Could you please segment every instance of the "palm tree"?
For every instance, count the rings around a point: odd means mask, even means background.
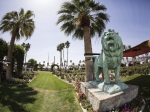
[[[68,49],[70,45],[70,43],[71,42],[67,41],[66,40],[65,45],[67,49],[67,67],[68,65]]]
[[[106,7],[103,5],[101,5],[93,0],[73,0],[70,2],[64,2],[63,4],[58,12],[58,14],[62,14],[61,15],[58,20],[57,23],[58,24],[63,22],[62,27],[61,25],[61,30],[68,36],[71,34],[73,34],[72,38],[75,39],[84,40],[84,49],[85,53],[92,53],[92,52],[91,38],[98,34],[97,38],[98,37],[100,37],[105,28],[105,23],[109,21],[108,15],[107,14],[102,12],[102,11],[106,11]],[[85,59],[86,61],[86,81],[94,80],[93,79],[93,62],[89,60],[90,59],[86,57]]]
[[[126,45],[123,45],[124,49],[125,52],[128,48]]]
[[[61,52],[63,51],[63,62],[61,61],[63,63],[64,63],[65,59],[64,58],[64,52],[65,44],[63,43],[60,44]],[[63,64],[63,65],[64,65],[65,64]]]
[[[28,43],[27,44],[23,43],[22,46],[24,47],[25,51],[25,59],[24,57],[25,61],[25,65],[26,63],[27,52],[29,51],[31,45]]]
[[[22,36],[23,37],[26,37],[26,39],[29,39],[32,35],[34,31],[35,27],[34,22],[32,18],[33,15],[34,17],[34,13],[30,10],[29,10],[26,12],[25,13],[23,8],[21,8],[20,12],[16,12],[16,11],[9,12],[5,14],[1,21],[0,28],[0,29],[3,33],[9,31],[10,31],[11,35],[10,45],[9,46],[8,50],[7,59],[10,61],[12,61],[12,54],[14,46],[15,39],[16,40],[20,40]],[[12,72],[11,65],[7,67],[6,79],[11,80],[12,78]]]
[[[72,64],[72,60],[70,60],[71,65]]]
[[[61,67],[62,60],[61,56],[62,58],[61,54],[62,56],[61,49],[60,43],[57,47],[57,51],[61,52],[60,53],[60,67],[59,67],[61,71]]]
[[[75,63],[73,61],[72,65],[73,69],[75,67]]]
[[[79,63],[81,63],[81,60],[79,60]]]
[[[128,49],[132,48],[131,47],[131,45],[128,45]]]
[[[83,63],[85,63],[85,60],[82,60]]]

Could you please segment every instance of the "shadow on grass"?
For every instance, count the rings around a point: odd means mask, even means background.
[[[37,99],[33,96],[36,95],[38,92],[33,89],[32,88],[27,86],[28,85],[14,85],[0,84],[0,103],[3,107],[7,106],[11,112],[28,112],[28,110],[24,110],[26,109],[22,106],[25,104],[29,104],[32,103],[30,104],[35,103],[33,102]]]
[[[139,94],[143,96],[143,97],[146,101],[147,104],[150,105],[150,75],[142,75],[140,76],[128,81],[125,81],[126,84],[137,85],[139,86]]]

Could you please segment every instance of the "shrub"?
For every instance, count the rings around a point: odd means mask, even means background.
[[[120,71],[120,75],[123,76],[127,76],[124,74],[130,75],[128,76],[136,74],[147,75],[150,73],[150,64],[146,64],[140,65],[138,64],[135,66],[121,67]]]

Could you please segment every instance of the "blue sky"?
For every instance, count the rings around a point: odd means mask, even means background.
[[[42,61],[48,62],[48,52],[49,54],[49,63],[52,63],[54,60],[54,55],[55,57],[55,62],[59,64],[59,53],[56,49],[57,45],[64,42],[68,41],[71,43],[69,49],[69,60],[71,60],[76,64],[78,64],[79,60],[84,60],[84,42],[80,40],[72,40],[72,36],[70,36],[66,37],[65,33],[60,31],[60,25],[56,25],[56,22],[59,16],[58,14],[57,16],[57,12],[62,4],[62,3],[66,1],[71,1],[69,0],[0,0],[0,19],[8,12],[14,11],[18,11],[21,9],[19,8],[24,8],[25,11],[30,10],[34,11],[35,17],[34,19],[36,28],[33,35],[32,36],[29,40],[21,39],[20,41],[16,41],[16,44],[22,44],[23,42],[32,44],[31,45],[31,47],[28,52],[27,59],[33,58],[39,62],[44,62]],[[122,38],[124,46],[125,45],[131,45],[132,47],[146,40],[150,40],[150,1],[148,0],[97,0],[100,4],[104,4],[107,8],[107,9],[106,13],[110,16],[110,21],[111,22],[107,23],[105,31],[109,29],[114,29],[117,33],[118,31],[121,38]],[[94,38],[93,40],[92,38],[92,45],[93,53],[100,53],[101,51],[101,39]],[[2,37],[5,41],[9,42],[11,37],[9,32],[5,33],[0,33],[0,37]],[[66,58],[66,48],[65,50],[65,60]]]

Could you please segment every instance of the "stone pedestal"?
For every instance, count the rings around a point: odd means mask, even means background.
[[[128,88],[122,91],[111,95],[100,90],[100,89],[93,85],[87,82],[81,82],[81,91],[85,94],[87,98],[90,102],[91,103],[93,108],[95,111],[98,110],[98,112],[103,112],[111,110],[114,108],[120,107],[121,106],[128,102],[129,102],[137,96],[138,92],[138,86],[132,85],[128,85]]]

